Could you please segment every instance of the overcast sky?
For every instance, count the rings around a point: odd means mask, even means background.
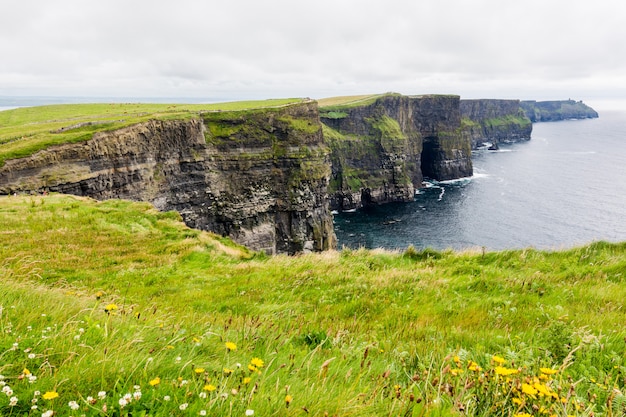
[[[305,0],[112,0],[100,1],[70,0],[5,0],[0,15],[0,96],[183,97],[212,101],[284,97],[321,97],[394,91],[405,94],[454,93],[466,98],[579,99],[589,103],[626,98],[626,4],[621,0]]]

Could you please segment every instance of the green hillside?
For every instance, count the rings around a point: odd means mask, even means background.
[[[52,195],[39,197],[13,196],[0,198],[0,399],[1,416],[53,415],[124,416],[208,415],[213,416],[616,416],[625,414],[626,334],[621,323],[626,322],[626,244],[597,243],[564,251],[447,252],[407,250],[403,253],[360,250],[346,250],[290,257],[270,257],[250,252],[218,236],[184,227],[177,213],[159,213],[146,204],[114,200],[102,202],[70,196]]]
[[[244,101],[208,104],[156,104],[134,103],[70,104],[19,108],[0,112],[0,166],[8,159],[27,156],[39,150],[58,144],[78,142],[90,139],[95,132],[115,130],[152,119],[185,119],[196,117],[202,112],[225,111],[238,111],[255,108],[277,107],[300,102],[304,99],[290,99]]]

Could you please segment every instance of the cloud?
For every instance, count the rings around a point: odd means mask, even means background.
[[[23,0],[12,4],[0,17],[0,95],[35,94],[39,95],[215,97],[230,98],[333,95],[391,91],[413,94],[429,92],[455,93],[467,96],[538,98],[537,94],[579,97],[596,94],[612,95],[625,89],[623,73],[626,64],[623,42],[626,31],[619,18],[620,2],[609,0],[594,3],[571,0],[508,2],[492,0],[441,0],[434,2],[352,0],[305,2],[282,0],[251,1],[233,0],[228,2],[181,0],[175,3],[158,0],[112,1],[104,2]]]

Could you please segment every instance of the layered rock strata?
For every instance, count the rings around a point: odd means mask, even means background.
[[[316,103],[310,102],[278,108],[253,110],[241,112],[207,112],[192,120],[150,121],[114,131],[96,133],[89,141],[52,147],[25,158],[7,161],[0,169],[0,194],[27,191],[51,191],[92,197],[98,199],[119,198],[151,202],[160,210],[177,210],[189,226],[219,233],[253,249],[272,253],[290,253],[327,250],[336,244],[328,202],[327,188],[331,171],[329,150],[324,141]]]
[[[472,176],[471,148],[469,141],[462,134],[458,96],[429,95],[425,96],[404,96],[391,93],[364,104],[328,107],[321,109],[321,121],[325,125],[324,133],[331,148],[332,168],[331,184],[329,189],[332,209],[347,210],[374,204],[413,200],[416,188],[421,187],[424,176],[438,181]]]
[[[462,119],[463,133],[470,141],[473,150],[485,146],[496,148],[502,143],[509,143],[530,140],[532,131],[532,124],[521,108],[519,100],[507,100],[487,99],[465,100],[460,101],[460,108]]]
[[[598,114],[594,109],[588,106],[581,101],[567,100],[559,100],[555,101],[521,101],[521,107],[532,122],[555,121],[575,119],[598,118]]]

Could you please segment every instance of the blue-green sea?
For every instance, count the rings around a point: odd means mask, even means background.
[[[403,249],[410,245],[420,248],[453,249],[484,248],[488,250],[497,250],[532,247],[540,249],[567,248],[599,240],[626,241],[626,112],[607,112],[601,112],[599,119],[573,120],[534,124],[531,141],[501,146],[499,151],[477,151],[473,153],[474,177],[442,183],[433,182],[419,191],[413,202],[388,204],[335,215],[335,229],[340,247]]]

